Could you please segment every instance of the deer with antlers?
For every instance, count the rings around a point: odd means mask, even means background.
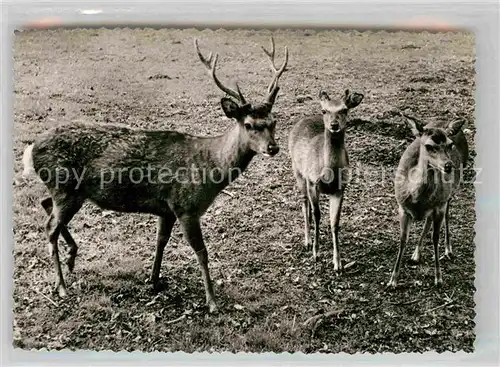
[[[69,271],[73,271],[78,246],[66,227],[87,199],[103,209],[132,213],[146,213],[158,216],[156,251],[150,281],[158,290],[160,270],[164,250],[175,222],[179,220],[184,237],[195,252],[201,268],[209,311],[213,313],[217,308],[208,267],[208,254],[204,242],[200,225],[200,219],[220,192],[245,170],[255,155],[274,156],[280,150],[275,140],[275,121],[271,112],[279,90],[278,82],[288,64],[288,51],[285,46],[285,61],[279,69],[275,66],[274,56],[275,50],[274,41],[271,37],[271,51],[264,50],[269,58],[273,74],[265,102],[253,105],[247,102],[238,86],[234,90],[224,86],[216,74],[217,54],[204,58],[195,39],[194,44],[197,55],[219,89],[229,96],[221,98],[221,106],[226,116],[237,122],[222,135],[214,137],[200,137],[174,131],[135,129],[123,126],[76,123],[55,127],[37,137],[35,141],[25,149],[23,160],[25,177],[34,173],[45,183],[50,195],[40,202],[47,213],[46,232],[49,242],[49,248],[57,278],[55,288],[61,297],[67,296],[67,292],[59,259],[58,238],[61,233],[68,246],[67,264]],[[193,174],[204,179],[190,179],[186,167]],[[138,174],[146,175],[147,170],[147,178],[139,179]]]

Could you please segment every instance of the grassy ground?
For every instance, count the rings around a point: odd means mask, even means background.
[[[456,33],[318,32],[286,29],[275,33],[280,63],[284,43],[290,50],[289,71],[282,77],[280,94],[274,109],[278,119],[277,138],[283,150],[273,159],[256,157],[245,174],[227,189],[232,195],[221,194],[203,218],[202,227],[209,252],[210,268],[222,312],[211,317],[206,313],[200,271],[193,251],[183,240],[177,224],[164,256],[163,276],[169,289],[155,295],[145,282],[153,262],[156,226],[154,217],[105,212],[86,204],[69,226],[80,248],[74,273],[66,276],[71,296],[63,302],[51,293],[55,277],[42,227],[46,216],[37,201],[46,191],[39,183],[14,183],[14,345],[23,348],[166,351],[199,351],[406,352],[474,350],[474,184],[464,183],[451,206],[451,231],[456,260],[442,263],[444,287],[434,288],[431,244],[425,246],[421,267],[402,266],[401,285],[395,292],[384,289],[397,254],[399,230],[392,180],[380,174],[394,168],[412,135],[395,112],[398,108],[424,120],[466,118],[466,134],[471,145],[471,166],[474,158],[474,40],[472,34]],[[75,119],[125,124],[156,129],[174,129],[200,135],[217,135],[232,124],[224,117],[218,101],[222,97],[195,56],[191,38],[199,36],[202,49],[219,52],[220,78],[237,78],[245,94],[253,101],[264,97],[271,75],[260,44],[267,46],[269,31],[102,29],[22,32],[16,36],[14,53],[15,81],[15,174],[19,174],[24,145],[58,121]],[[362,172],[347,190],[341,220],[341,252],[345,263],[356,261],[342,276],[335,276],[331,262],[331,239],[327,216],[327,200],[322,200],[321,256],[317,264],[303,247],[303,219],[286,149],[288,133],[295,119],[320,110],[316,97],[320,87],[340,95],[346,87],[366,94],[364,102],[355,110],[346,138],[352,164]],[[406,260],[411,253],[422,223],[412,229]],[[334,310],[335,314],[304,326],[307,318]]]

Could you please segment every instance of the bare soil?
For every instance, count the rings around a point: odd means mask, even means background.
[[[156,224],[153,216],[105,212],[88,203],[69,225],[80,249],[73,275],[66,275],[70,296],[62,301],[52,291],[55,275],[48,252],[44,228],[45,214],[38,201],[47,193],[39,182],[13,182],[14,288],[14,346],[21,348],[163,351],[335,352],[375,352],[474,351],[474,248],[475,198],[472,170],[452,201],[450,226],[456,259],[442,263],[444,285],[439,290],[433,286],[434,272],[430,236],[423,253],[423,263],[417,267],[403,264],[400,287],[392,291],[385,290],[397,254],[399,227],[390,174],[413,136],[396,113],[397,109],[423,120],[463,118],[471,150],[470,167],[474,164],[474,115],[475,70],[474,35],[467,33],[431,33],[282,30],[274,32],[280,63],[285,43],[290,49],[289,71],[282,76],[281,90],[274,109],[277,117],[277,139],[282,151],[274,158],[256,157],[241,178],[220,195],[203,218],[202,226],[210,258],[210,267],[221,312],[207,315],[200,270],[193,251],[184,241],[176,224],[164,257],[162,274],[166,289],[156,295],[145,282],[153,263]],[[194,54],[193,37],[199,37],[202,50],[219,52],[219,77],[238,81],[250,101],[264,98],[271,74],[260,45],[268,46],[269,30],[200,30],[91,29],[25,31],[16,35],[14,54],[14,135],[15,175],[20,173],[23,147],[55,123],[78,119],[156,129],[173,129],[203,136],[222,134],[233,122],[224,117],[219,101],[222,96]],[[319,112],[318,91],[326,88],[331,95],[340,94],[347,88],[366,94],[363,102],[353,113],[347,137],[350,160],[360,173],[347,189],[341,218],[340,249],[345,264],[356,262],[340,276],[334,274],[326,197],[322,199],[321,254],[316,264],[303,245],[303,217],[287,150],[287,136],[293,123],[306,114]],[[423,223],[413,226],[405,260],[410,256]],[[325,317],[307,320],[330,311]]]

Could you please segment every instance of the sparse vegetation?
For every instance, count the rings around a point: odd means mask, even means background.
[[[469,171],[450,208],[451,239],[456,259],[442,264],[444,285],[440,290],[434,287],[432,249],[429,240],[423,250],[423,264],[414,268],[405,263],[397,290],[385,290],[398,248],[399,228],[391,173],[412,136],[396,112],[398,108],[421,120],[466,118],[465,133],[471,149],[470,167],[474,164],[474,37],[468,33],[342,32],[283,30],[274,33],[277,45],[288,44],[290,54],[289,71],[283,75],[274,111],[277,117],[277,139],[282,151],[274,158],[256,157],[246,172],[220,195],[201,221],[210,260],[209,264],[221,312],[208,316],[197,257],[183,239],[177,223],[164,256],[162,275],[166,289],[156,295],[145,282],[151,270],[154,255],[156,223],[154,217],[103,211],[87,203],[68,226],[80,248],[73,275],[66,275],[69,297],[63,301],[51,293],[55,277],[44,233],[45,212],[38,202],[46,190],[39,182],[13,182],[14,250],[14,346],[22,348],[165,351],[234,351],[372,352],[474,351],[474,197],[473,173]],[[271,74],[259,45],[268,43],[269,31],[101,29],[30,31],[16,35],[14,55],[14,135],[15,175],[20,174],[22,150],[36,135],[56,123],[75,119],[162,129],[174,129],[198,135],[219,135],[232,124],[220,109],[220,93],[197,60],[191,40],[197,35],[206,48],[221,53],[220,78],[236,76],[248,100],[262,99]],[[347,187],[342,210],[340,240],[341,256],[346,264],[356,262],[339,277],[333,272],[330,227],[324,215],[320,233],[321,252],[316,264],[303,244],[303,217],[286,144],[291,125],[298,119],[320,109],[316,96],[320,88],[339,95],[347,88],[365,93],[364,102],[352,112],[347,144],[350,161],[360,175]],[[405,260],[409,259],[423,223],[412,229]],[[327,214],[328,201],[323,197],[320,210]]]

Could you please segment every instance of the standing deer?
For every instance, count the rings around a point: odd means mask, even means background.
[[[425,126],[414,119],[402,114],[416,139],[407,148],[400,159],[395,178],[395,193],[399,208],[400,225],[401,229],[400,244],[396,262],[388,286],[395,287],[398,280],[402,256],[407,242],[410,226],[413,220],[418,221],[425,220],[422,232],[411,259],[415,263],[420,262],[420,252],[424,239],[432,224],[433,228],[432,240],[434,249],[435,275],[435,285],[442,285],[442,279],[438,246],[441,226],[444,218],[445,228],[445,250],[444,257],[450,259],[453,255],[449,235],[449,207],[452,196],[459,186],[462,172],[466,165],[468,158],[468,145],[461,128],[465,121],[443,122],[436,122],[430,123]]]
[[[49,216],[46,226],[50,252],[57,276],[55,287],[60,296],[64,297],[67,293],[59,259],[58,238],[60,233],[68,244],[68,255],[67,264],[69,271],[73,270],[78,247],[66,227],[85,201],[89,200],[103,209],[133,213],[146,213],[158,216],[157,240],[155,257],[150,280],[154,288],[158,288],[160,269],[164,250],[175,222],[179,221],[185,238],[195,252],[200,265],[206,294],[206,301],[210,312],[216,311],[217,307],[208,268],[208,257],[200,226],[200,219],[220,192],[247,167],[256,153],[271,157],[278,153],[279,148],[275,140],[275,121],[271,112],[279,90],[278,82],[286,67],[288,60],[288,51],[285,46],[285,61],[279,70],[274,65],[274,41],[271,37],[272,51],[266,51],[274,73],[265,102],[254,105],[247,103],[238,85],[235,91],[223,85],[216,75],[217,55],[206,58],[201,53],[196,38],[194,42],[196,53],[217,86],[229,96],[221,99],[221,106],[226,116],[237,122],[221,136],[211,137],[199,137],[173,131],[148,130],[136,129],[120,126],[75,123],[54,128],[44,133],[25,149],[23,158],[25,177],[35,172],[48,188],[50,196],[40,201]],[[188,169],[198,177],[204,176],[203,180],[189,178]],[[143,177],[147,169],[147,180]]]
[[[289,149],[292,160],[292,167],[297,184],[302,196],[302,206],[305,222],[305,248],[310,249],[310,220],[312,208],[314,226],[313,255],[315,261],[319,251],[319,237],[320,215],[319,198],[321,193],[328,194],[330,203],[330,220],[333,239],[333,262],[335,271],[342,271],[342,265],[338,247],[339,222],[343,196],[347,183],[348,154],[345,145],[345,128],[347,127],[349,111],[359,105],[363,99],[365,95],[346,90],[342,99],[331,99],[326,91],[320,91],[319,98],[323,114],[305,118],[296,123],[290,132],[289,141]]]

